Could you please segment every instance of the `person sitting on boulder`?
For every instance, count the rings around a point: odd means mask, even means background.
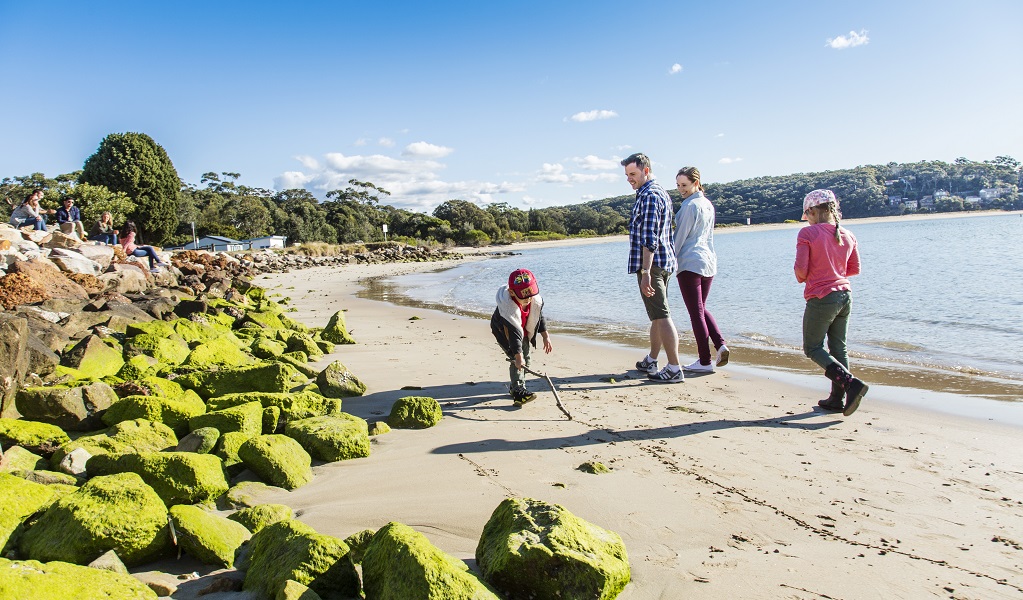
[[[55,213],[54,209],[42,209],[39,204],[40,200],[43,196],[43,190],[36,189],[29,193],[24,202],[15,209],[11,215],[10,224],[16,228],[32,226],[36,230],[47,231],[45,215]]]
[[[148,245],[137,246],[134,242],[136,237],[136,225],[131,221],[127,221],[125,225],[125,236],[120,242],[127,256],[144,257],[148,256],[150,271],[157,274],[161,268],[167,265],[161,261],[153,247]]]
[[[114,245],[118,244],[118,230],[113,227],[112,214],[108,211],[104,211],[99,219],[94,225],[90,233],[89,240],[101,242],[108,245]]]
[[[74,199],[70,197],[65,197],[62,202],[62,207],[56,211],[56,217],[62,232],[68,235],[75,235],[80,240],[85,240],[85,234],[84,227],[81,221],[81,217],[79,209],[74,206]]]

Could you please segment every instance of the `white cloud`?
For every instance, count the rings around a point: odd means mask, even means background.
[[[721,138],[725,136],[725,134],[723,133],[719,133],[714,136],[716,138]]]
[[[403,156],[419,157],[424,158],[442,158],[452,153],[454,149],[428,143],[424,141],[408,144],[402,153]]]
[[[603,159],[593,155],[588,155],[584,157],[577,157],[572,160],[581,168],[585,170],[615,170],[620,168],[620,159],[615,158],[609,159]]]
[[[314,170],[319,168],[319,162],[315,158],[305,155],[300,155],[295,157],[305,168]]]
[[[274,183],[276,189],[283,190],[301,188],[313,178],[301,172],[293,171],[288,171],[275,178]]]
[[[671,74],[677,74],[683,71],[683,67],[680,63],[675,63],[670,67],[669,72]]]
[[[568,175],[564,173],[564,169],[563,165],[556,163],[544,163],[541,168],[540,174],[537,176],[538,181],[549,183],[567,183],[569,179]]]
[[[580,197],[580,199],[585,202],[586,201],[597,199],[595,198],[597,197],[592,194],[585,194]]]
[[[623,179],[618,173],[584,173],[568,172],[562,164],[558,163],[544,163],[536,177],[536,182],[545,183],[558,184],[569,186],[573,184],[582,183],[605,182],[613,183]]]
[[[378,145],[385,147],[393,147],[396,143],[390,138],[385,137],[381,137],[378,141]]]
[[[532,205],[536,203],[537,199],[530,196],[526,195],[522,197],[522,201],[527,205]]]
[[[586,112],[580,112],[569,117],[570,120],[578,122],[586,122],[598,120],[603,120],[613,118],[619,116],[614,110],[593,110]]]
[[[358,147],[365,146],[369,143],[369,140],[365,138],[358,138],[354,143],[354,145]]]
[[[860,30],[860,32],[850,31],[848,37],[842,35],[828,39],[826,45],[834,49],[844,49],[869,44],[869,38],[867,34],[867,30]]]
[[[744,159],[740,157],[730,158],[732,157],[724,157],[718,160],[718,164],[732,164],[740,162]]]

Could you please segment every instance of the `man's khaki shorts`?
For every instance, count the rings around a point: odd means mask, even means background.
[[[667,283],[671,273],[666,271],[655,265],[651,269],[651,284],[654,290],[654,294],[649,297],[641,294],[648,317],[651,321],[668,318],[671,316],[667,295]],[[637,271],[637,279],[641,282],[642,278],[642,274]]]

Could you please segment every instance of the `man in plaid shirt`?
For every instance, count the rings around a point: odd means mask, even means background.
[[[650,353],[636,364],[637,369],[648,374],[650,380],[663,383],[677,383],[685,381],[679,364],[678,349],[678,334],[672,319],[667,297],[667,281],[677,267],[672,238],[673,207],[670,197],[652,177],[649,158],[638,152],[621,161],[628,181],[636,193],[636,200],[632,209],[629,227],[630,249],[628,272],[637,274],[641,294],[650,322]],[[657,370],[657,358],[663,346],[668,363],[663,369]]]

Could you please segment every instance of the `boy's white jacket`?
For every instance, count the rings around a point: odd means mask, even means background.
[[[508,286],[503,286],[497,290],[496,303],[497,307],[495,317],[499,316],[509,326],[513,333],[517,333],[517,337],[520,341],[524,338],[528,341],[532,341],[536,334],[546,329],[542,326],[542,311],[544,302],[542,296],[538,294],[532,297],[532,303],[524,331],[523,332],[521,310],[518,304],[511,295]]]

